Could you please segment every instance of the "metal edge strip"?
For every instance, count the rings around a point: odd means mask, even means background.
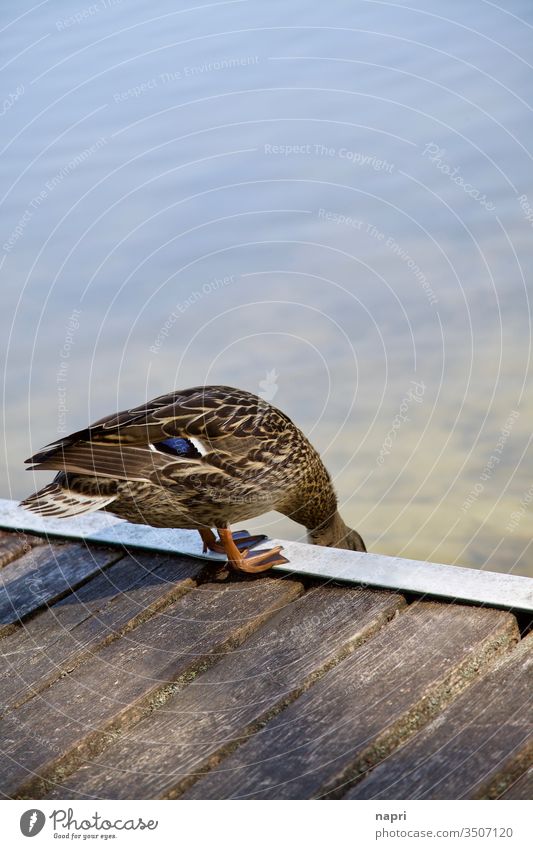
[[[327,579],[462,602],[533,613],[533,579],[523,576],[386,556],[379,554],[363,553],[320,547],[284,540],[271,540],[272,544],[282,546],[291,565],[274,567],[274,571]],[[52,537],[111,545],[130,546],[165,553],[181,554],[210,561],[224,561],[224,555],[203,553],[201,540],[197,531],[178,529],[161,529],[127,523],[101,511],[67,519],[46,519],[33,514],[20,507],[16,501],[0,499],[0,528],[41,534]]]

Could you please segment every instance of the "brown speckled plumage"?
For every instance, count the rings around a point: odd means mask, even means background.
[[[361,537],[344,524],[337,511],[337,502],[331,479],[315,449],[296,425],[282,412],[252,393],[225,386],[205,386],[169,393],[140,406],[110,416],[43,449],[28,460],[33,469],[60,469],[53,483],[21,502],[24,507],[44,515],[65,516],[103,508],[126,520],[161,527],[193,528],[198,530],[227,528],[232,523],[248,520],[270,510],[277,510],[308,528],[310,542],[365,551]]]

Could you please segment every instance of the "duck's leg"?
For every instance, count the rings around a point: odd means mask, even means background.
[[[203,528],[199,529],[199,533],[202,539],[203,543],[203,553],[206,553],[208,551],[220,552],[224,550],[220,543],[218,542],[214,533],[210,528]]]
[[[252,535],[246,530],[232,532],[232,537],[235,544],[239,551],[245,551],[269,538],[263,534]],[[217,540],[216,536],[210,528],[201,528],[199,532],[203,542],[203,552],[212,551],[218,553],[225,553],[226,550],[221,540]]]
[[[287,564],[288,560],[280,554],[282,547],[278,546],[268,550],[259,550],[253,555],[246,549],[242,552],[238,547],[229,528],[217,528],[223,546],[228,558],[228,562],[232,567],[238,571],[249,573],[256,573],[265,571],[276,565]]]

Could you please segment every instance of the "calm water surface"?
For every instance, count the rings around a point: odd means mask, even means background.
[[[34,485],[22,462],[31,451],[92,419],[174,388],[206,382],[229,383],[259,392],[288,412],[311,435],[334,475],[345,517],[361,532],[372,551],[533,575],[531,438],[530,301],[533,262],[532,71],[532,5],[512,0],[502,9],[486,2],[330,2],[324,5],[298,2],[147,3],[124,1],[3,3],[2,152],[1,324],[5,355],[3,497],[21,497]],[[300,528],[271,514],[255,522],[273,534],[299,538]]]

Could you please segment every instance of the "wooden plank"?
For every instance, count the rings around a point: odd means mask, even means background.
[[[530,769],[508,787],[505,792],[500,795],[499,798],[504,799],[524,800],[531,801],[533,800],[533,766]]]
[[[183,798],[210,799],[233,798],[309,798],[341,795],[349,782],[364,770],[381,760],[423,726],[474,679],[478,673],[501,652],[507,650],[518,638],[516,620],[506,612],[432,603],[415,603],[329,672],[313,687],[184,794]]]
[[[176,599],[184,592],[195,585],[195,581],[205,570],[205,564],[184,557],[140,554],[136,557],[126,556],[59,602],[39,613],[15,633],[0,640],[0,713],[22,704],[62,675],[66,671],[70,672],[96,650],[147,619],[158,609]]]
[[[14,630],[14,626],[30,613],[58,599],[84,580],[119,559],[123,555],[118,549],[88,548],[84,545],[70,544],[56,544],[35,547],[0,570],[0,635]]]
[[[532,757],[531,734],[531,694],[533,690],[533,641],[526,640],[500,663],[475,683],[409,743],[385,760],[347,794],[349,799],[449,799],[496,798],[523,773]]]
[[[17,795],[32,797],[46,792],[46,779],[53,781],[78,765],[79,758],[101,750],[117,731],[151,711],[154,704],[160,704],[203,665],[215,662],[216,655],[241,642],[271,614],[301,593],[301,585],[289,579],[263,579],[224,584],[205,584],[192,590],[139,626],[105,647],[70,675],[57,681],[43,693],[0,720],[0,737],[3,741],[3,752],[0,756],[0,791],[11,797]]]
[[[405,602],[400,596],[376,591],[325,586],[313,589],[269,620],[240,647],[191,682],[188,687],[171,698],[162,708],[143,720],[94,761],[82,767],[66,781],[52,791],[52,797],[155,798],[174,796],[190,784],[215,758],[219,759],[275,713],[283,709],[332,666],[374,633],[394,615]]]

